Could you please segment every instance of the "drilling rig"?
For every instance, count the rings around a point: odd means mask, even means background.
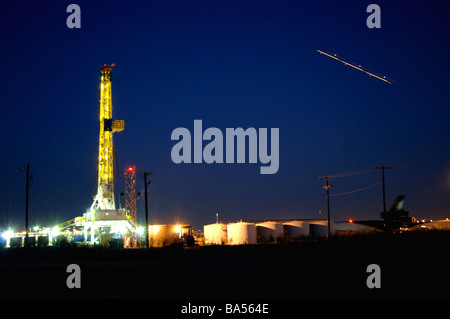
[[[91,207],[91,210],[115,210],[114,189],[114,158],[113,133],[124,131],[124,120],[112,120],[112,113],[111,80],[111,74],[112,68],[115,64],[110,65],[105,65],[101,67],[100,102],[100,125],[99,142],[98,165],[98,183],[97,194]]]
[[[84,225],[85,233],[85,238],[87,238],[87,231],[90,227],[90,239],[91,243],[97,242],[94,238],[97,234],[99,243],[102,235],[114,234],[114,236],[121,236],[134,229],[132,219],[124,209],[116,209],[114,194],[114,157],[113,134],[124,130],[125,124],[123,120],[113,120],[112,115],[111,73],[115,63],[108,65],[104,64],[101,68],[100,82],[100,106],[99,123],[100,127],[99,140],[98,165],[98,177],[97,194],[94,196],[91,208],[87,211]]]

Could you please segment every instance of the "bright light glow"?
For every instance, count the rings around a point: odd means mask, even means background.
[[[127,229],[126,225],[122,222],[120,222],[119,226],[118,224],[119,231],[121,234],[125,234],[127,233]]]
[[[38,226],[34,226],[33,229],[35,231],[36,231],[40,228]]]
[[[174,227],[174,232],[179,233],[181,232],[181,227],[182,226],[178,225]]]
[[[133,168],[131,167],[127,169],[130,171],[133,171]]]
[[[150,230],[150,232],[153,232],[151,233],[155,234],[159,232],[159,226],[149,226]]]
[[[351,219],[349,219],[349,223],[353,223],[354,221]]]
[[[111,226],[111,232],[117,234],[125,235],[127,232],[127,228],[125,224],[125,223],[119,221],[112,225]]]
[[[3,233],[2,236],[7,240],[9,240],[12,236],[13,238],[13,231],[10,229],[9,229]]]
[[[60,234],[59,233],[60,230],[58,226],[54,226],[52,229],[52,233],[51,231],[52,236],[56,236]]]
[[[137,228],[137,233],[138,235],[142,235],[144,233],[144,229],[142,226]]]

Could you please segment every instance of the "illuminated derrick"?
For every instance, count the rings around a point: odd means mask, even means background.
[[[112,120],[111,77],[112,67],[116,65],[114,63],[111,65],[105,65],[101,67],[100,102],[100,122],[99,145],[98,170],[98,189],[90,210],[104,210],[115,209],[114,190],[114,174],[113,170],[114,166],[113,149],[113,133],[123,131],[125,124],[123,120]]]
[[[125,209],[128,211],[131,218],[135,225],[137,220],[136,211],[137,213],[136,204],[136,176],[135,171],[136,173],[135,167],[130,167],[124,170],[125,184]]]

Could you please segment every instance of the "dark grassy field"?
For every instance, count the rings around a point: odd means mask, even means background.
[[[268,244],[237,246],[212,246],[191,250],[176,247],[118,250],[95,247],[89,248],[38,248],[4,249],[0,251],[0,298],[65,299],[79,298],[88,299],[92,298],[189,299],[293,299],[400,298],[450,298],[450,231],[430,231],[395,234],[378,234],[354,236],[346,238],[333,238],[329,241],[309,241],[285,244]],[[381,268],[381,289],[369,289],[365,283],[369,274],[365,271],[369,264],[378,264]],[[69,289],[65,282],[69,275],[66,271],[68,264],[78,264],[81,269],[81,289]]]

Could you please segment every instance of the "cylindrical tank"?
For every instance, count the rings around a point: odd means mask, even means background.
[[[287,236],[294,237],[305,236],[309,236],[310,234],[310,230],[309,223],[306,221],[289,221],[291,222],[287,222],[283,223],[283,226],[286,231]]]
[[[216,224],[204,225],[204,236],[205,244],[219,245],[226,244],[227,240],[227,226],[228,225],[219,223],[214,223]]]
[[[229,245],[252,244],[256,244],[257,240],[256,239],[256,227],[254,223],[239,222],[237,223],[232,223],[227,225],[227,237]]]
[[[269,241],[273,241],[275,240],[283,234],[283,224],[279,222],[267,221],[269,222],[265,222],[256,224],[256,231],[257,237],[260,241],[264,242]]]
[[[310,224],[310,232],[313,237],[327,236],[328,232],[328,222],[325,220],[319,220],[315,221],[311,221],[309,224]],[[332,221],[330,224],[330,231],[332,235],[334,231],[334,224]]]
[[[14,237],[10,238],[10,243],[9,243],[11,248],[20,248],[22,245],[22,237]]]

